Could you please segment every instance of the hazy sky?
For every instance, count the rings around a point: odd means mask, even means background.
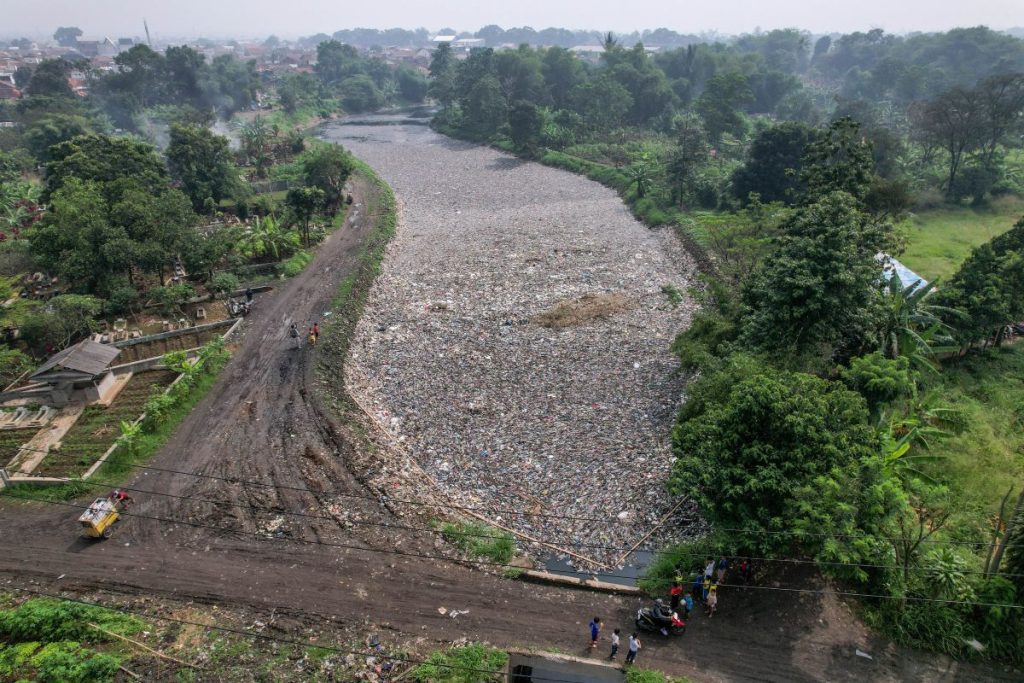
[[[1024,0],[696,0],[351,0],[347,2],[327,0],[0,0],[0,35],[51,34],[58,25],[76,25],[88,34],[140,36],[144,16],[155,36],[262,36],[272,34],[290,37],[357,27],[441,28],[447,25],[460,30],[474,30],[491,23],[507,28],[519,26],[625,30],[665,27],[684,33],[715,31],[730,34],[794,26],[816,32],[847,32],[879,27],[893,32],[945,30],[952,27],[984,24],[997,29],[1024,25]]]

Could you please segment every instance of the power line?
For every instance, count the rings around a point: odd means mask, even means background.
[[[394,498],[384,494],[377,496],[348,493],[339,491],[325,492],[330,495],[354,499],[371,500],[379,503],[382,499],[393,504],[401,504],[426,507],[443,507],[463,511],[491,513],[576,521],[600,522],[605,523],[618,521],[616,517],[586,517],[483,507],[465,506],[453,503],[433,503],[426,501],[407,500]],[[317,497],[318,493],[306,487],[262,482],[231,477],[192,472],[136,464],[122,463],[127,467],[189,477],[209,479],[244,485],[309,493]],[[829,538],[846,540],[869,539],[874,537],[862,534],[836,534],[807,532],[788,530],[755,530],[739,528],[715,527],[719,531],[740,534],[755,535],[775,535],[808,538]],[[887,540],[940,544],[954,546],[984,547],[990,543],[927,538],[919,540],[910,538],[896,538]],[[51,457],[77,458],[79,455],[51,453]],[[88,483],[84,480],[68,479],[69,483],[79,482]],[[689,517],[682,521],[693,521],[697,518]]]
[[[220,476],[196,472],[189,472],[140,464],[122,463],[127,467],[177,475],[216,480],[245,485],[310,493],[316,495],[317,492],[305,487],[283,484],[268,483],[242,479],[235,477]],[[465,506],[450,503],[446,503],[441,506],[467,511],[514,515],[591,522],[607,522],[617,519],[614,517],[590,517],[563,515],[548,513],[536,513],[518,510]],[[333,491],[330,494],[349,498],[371,500],[379,502],[382,497],[393,503],[417,506],[435,506],[431,502],[396,499],[381,493],[380,497]],[[50,457],[63,458],[81,458],[72,454],[53,453],[40,449],[21,449],[39,452],[47,452]]]
[[[522,567],[506,563],[485,560],[455,559],[442,556],[391,549],[381,549],[334,542],[286,537],[273,537],[260,532],[227,529],[219,526],[194,522],[125,512],[125,516],[172,524],[212,530],[227,534],[247,535],[258,539],[337,548],[383,554],[387,554],[456,563],[461,562],[474,565],[498,567],[522,571]],[[896,596],[825,590],[788,588],[742,584],[733,584],[719,583],[719,587],[765,590],[782,590],[793,592],[882,599],[894,599],[921,602],[1007,608],[1024,609],[1023,605],[951,600],[910,596]],[[88,507],[71,503],[27,498],[42,503],[84,510]],[[605,573],[600,573],[602,577],[623,579],[635,581],[636,577]]]
[[[206,624],[185,619],[150,614],[144,611],[122,607],[116,607],[33,589],[16,586],[6,586],[10,589],[46,598],[54,599],[130,615],[152,620],[174,623],[233,634],[245,637],[270,641],[312,649],[329,651],[337,654],[354,655],[361,657],[368,656],[366,651],[349,650],[336,646],[319,644],[293,639],[252,632],[225,626]],[[447,669],[492,675],[504,675],[504,671],[446,664],[433,662],[429,662],[432,666]],[[410,664],[427,664],[427,660],[398,655],[380,654],[379,658]],[[533,675],[532,680],[548,683],[573,683],[573,680],[552,678]],[[195,665],[188,665],[188,668],[203,668]],[[305,612],[300,612],[306,616],[315,616]]]
[[[81,482],[85,485],[105,488],[110,487],[128,491],[166,497],[181,500],[195,501],[220,506],[234,507],[268,515],[288,516],[315,520],[337,522],[334,516],[271,509],[248,504],[225,501],[213,501],[209,499],[168,493],[123,486],[113,483],[90,480]],[[872,569],[901,569],[901,565],[843,562],[789,558],[774,558],[728,554],[724,557],[736,560],[743,559],[760,562],[769,562]],[[414,526],[362,520],[347,519],[346,523],[415,532],[424,532],[444,536],[445,530],[432,527]],[[526,543],[536,542],[572,548],[587,548],[619,552],[634,551],[639,548],[600,545],[568,540],[537,539]],[[461,537],[497,540],[507,538],[501,535],[463,531],[457,531],[456,534]],[[682,557],[707,559],[707,553],[675,553]],[[985,575],[985,570],[964,570],[960,573],[968,574]],[[1004,573],[1000,576],[1017,578],[1024,574]]]

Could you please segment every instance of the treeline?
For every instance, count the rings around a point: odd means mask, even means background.
[[[504,29],[496,25],[488,25],[475,32],[458,31],[451,28],[444,28],[432,33],[423,28],[412,30],[396,28],[382,30],[365,28],[346,29],[337,31],[330,36],[322,33],[303,38],[299,41],[311,47],[331,39],[365,49],[390,46],[407,47],[427,45],[432,35],[449,35],[461,38],[477,38],[485,41],[485,47],[526,44],[537,46],[555,46],[569,48],[576,46],[601,44],[605,35],[599,31],[572,30],[552,27],[539,30],[528,27],[520,27]],[[701,42],[701,37],[690,34],[680,34],[665,27],[652,30],[637,31],[620,35],[620,39],[631,44],[641,40],[647,45],[677,47]]]
[[[1021,194],[1023,187],[1010,152],[1021,147],[1024,120],[1024,41],[981,28],[901,38],[875,32],[822,39],[810,50],[807,35],[791,29],[741,37],[732,44],[703,44],[652,53],[639,43],[629,49],[609,34],[595,65],[562,48],[475,49],[462,61],[444,44],[435,51],[431,66],[431,96],[442,106],[434,124],[449,134],[503,144],[530,156],[553,150],[618,168],[637,178],[636,193],[658,207],[654,222],[665,222],[673,207],[737,208],[754,192],[764,201],[791,201],[798,193],[802,150],[826,122],[848,116],[857,122],[872,151],[876,181],[868,200],[875,209],[895,214],[915,203],[934,203],[936,198],[981,203],[998,194]],[[920,67],[949,62],[956,65],[925,81],[908,76],[919,88],[897,92],[900,74],[914,74]],[[853,73],[873,73],[873,88],[852,90],[845,85]],[[878,52],[860,49],[865,44],[880,46]]]
[[[382,60],[361,52],[352,44],[340,42],[325,36],[323,41],[317,42],[317,63],[312,74],[286,74],[268,79],[268,84],[276,93],[280,104],[287,113],[294,113],[301,110],[311,110],[326,118],[336,111],[359,113],[394,105],[422,103],[427,94],[427,79],[420,71],[406,64],[390,65]]]

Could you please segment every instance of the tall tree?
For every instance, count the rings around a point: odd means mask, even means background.
[[[775,250],[743,289],[743,298],[747,311],[743,323],[743,339],[752,347],[775,351],[791,351],[798,356],[827,357],[833,344],[847,337],[851,328],[867,324],[873,286],[878,277],[877,253],[884,250],[888,236],[887,227],[875,223],[860,210],[859,202],[845,192],[833,192],[798,210],[783,224],[782,236],[775,239]]]
[[[732,533],[741,546],[768,553],[791,547],[803,515],[796,515],[797,492],[834,476],[835,470],[876,458],[878,438],[867,423],[868,412],[863,398],[839,384],[810,375],[776,370],[738,353],[719,371],[706,375],[693,388],[672,436],[676,460],[670,480],[671,491],[692,496],[715,524],[736,530]]]
[[[983,130],[981,144],[984,162],[991,163],[995,160],[996,150],[1000,144],[1011,144],[1020,147],[1020,134],[1024,132],[1024,73],[994,76],[982,82],[975,90],[981,105],[981,123]]]
[[[956,330],[961,343],[965,346],[981,340],[993,340],[995,344],[1001,343],[1004,325],[1024,319],[1024,219],[1020,219],[1009,231],[974,249],[938,296],[940,304],[960,311],[962,315],[946,317],[946,321]]]
[[[430,78],[429,95],[439,102],[444,110],[449,109],[456,99],[455,77],[456,77],[455,59],[449,43],[439,43],[433,53],[429,69]]]
[[[293,188],[288,191],[286,198],[286,203],[294,216],[302,226],[303,241],[307,249],[311,245],[309,225],[314,216],[324,208],[326,195],[320,187],[304,187],[302,188]]]
[[[336,211],[340,204],[345,183],[356,168],[349,153],[341,145],[326,145],[313,150],[304,162],[303,171],[306,185],[321,189],[324,194],[323,202],[327,211],[332,212]]]
[[[75,26],[59,27],[52,36],[62,47],[73,47],[77,44],[77,40],[83,33],[81,29]]]
[[[44,200],[63,185],[71,177],[103,184],[127,178],[154,192],[162,190],[167,184],[167,170],[151,145],[131,138],[102,135],[84,135],[61,143],[50,148],[51,161],[46,165]]]
[[[570,103],[570,93],[584,78],[584,71],[582,62],[566,49],[561,47],[550,47],[544,53],[542,64],[542,71],[549,96],[556,109],[566,108]]]
[[[347,78],[360,73],[360,59],[358,51],[352,45],[345,45],[333,40],[318,44],[317,49],[317,63],[313,70],[324,85],[331,87],[340,85]]]
[[[544,122],[544,116],[538,107],[531,102],[523,101],[515,102],[509,112],[509,118],[510,136],[513,143],[520,152],[533,153],[539,144]]]
[[[737,71],[732,71],[715,75],[708,83],[705,90],[696,103],[696,108],[705,121],[705,125],[712,140],[717,143],[726,132],[738,137],[742,137],[746,132],[747,123],[742,111],[744,106],[753,100],[753,94],[750,89],[747,76]]]
[[[946,191],[951,194],[955,191],[958,175],[967,156],[980,146],[983,139],[983,104],[972,91],[958,87],[948,91],[931,101],[913,106],[910,110],[911,121],[925,140],[945,150],[948,158],[947,164]]]
[[[32,96],[38,96],[68,98],[74,97],[74,93],[68,80],[72,69],[72,63],[60,57],[59,59],[42,60],[35,69],[26,87],[26,94]]]
[[[859,123],[847,117],[843,117],[831,123],[824,134],[807,146],[802,162],[803,167],[802,178],[806,188],[805,201],[811,203],[832,192],[843,192],[862,203],[870,189],[874,168],[871,144],[861,135]]]
[[[673,203],[682,207],[690,180],[697,168],[707,160],[709,152],[707,134],[698,116],[691,114],[676,117],[673,122],[673,130],[676,137],[677,144],[666,166],[666,175],[670,183]]]
[[[180,184],[181,188],[190,199],[194,210],[201,211],[207,198],[218,202],[232,194],[237,184],[237,176],[231,165],[231,155],[227,139],[203,128],[172,123],[170,130],[170,140],[166,153],[171,177]]]
[[[59,113],[46,114],[26,127],[24,131],[25,139],[36,160],[41,163],[47,163],[50,159],[50,148],[58,144],[79,136],[94,132],[93,124],[82,115]]]
[[[793,203],[801,197],[804,189],[802,177],[803,157],[808,145],[817,139],[817,132],[808,126],[794,122],[785,122],[764,129],[758,133],[750,147],[746,164],[735,171],[732,178],[733,194],[742,201],[746,201],[751,193],[757,193],[762,201]]]

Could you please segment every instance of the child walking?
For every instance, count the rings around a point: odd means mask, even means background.
[[[601,629],[601,620],[599,617],[595,617],[590,624],[590,631],[591,641],[590,645],[591,649],[595,649],[597,646],[598,637]]]
[[[616,627],[613,631],[611,638],[611,651],[609,659],[611,660],[615,660],[619,646],[620,642],[620,629]]]
[[[718,600],[717,591],[717,586],[712,585],[706,601],[706,609],[708,618],[712,618],[716,612]]]
[[[629,643],[629,649],[625,661],[628,664],[634,664],[638,650],[642,648],[642,645],[635,632],[630,636]]]

